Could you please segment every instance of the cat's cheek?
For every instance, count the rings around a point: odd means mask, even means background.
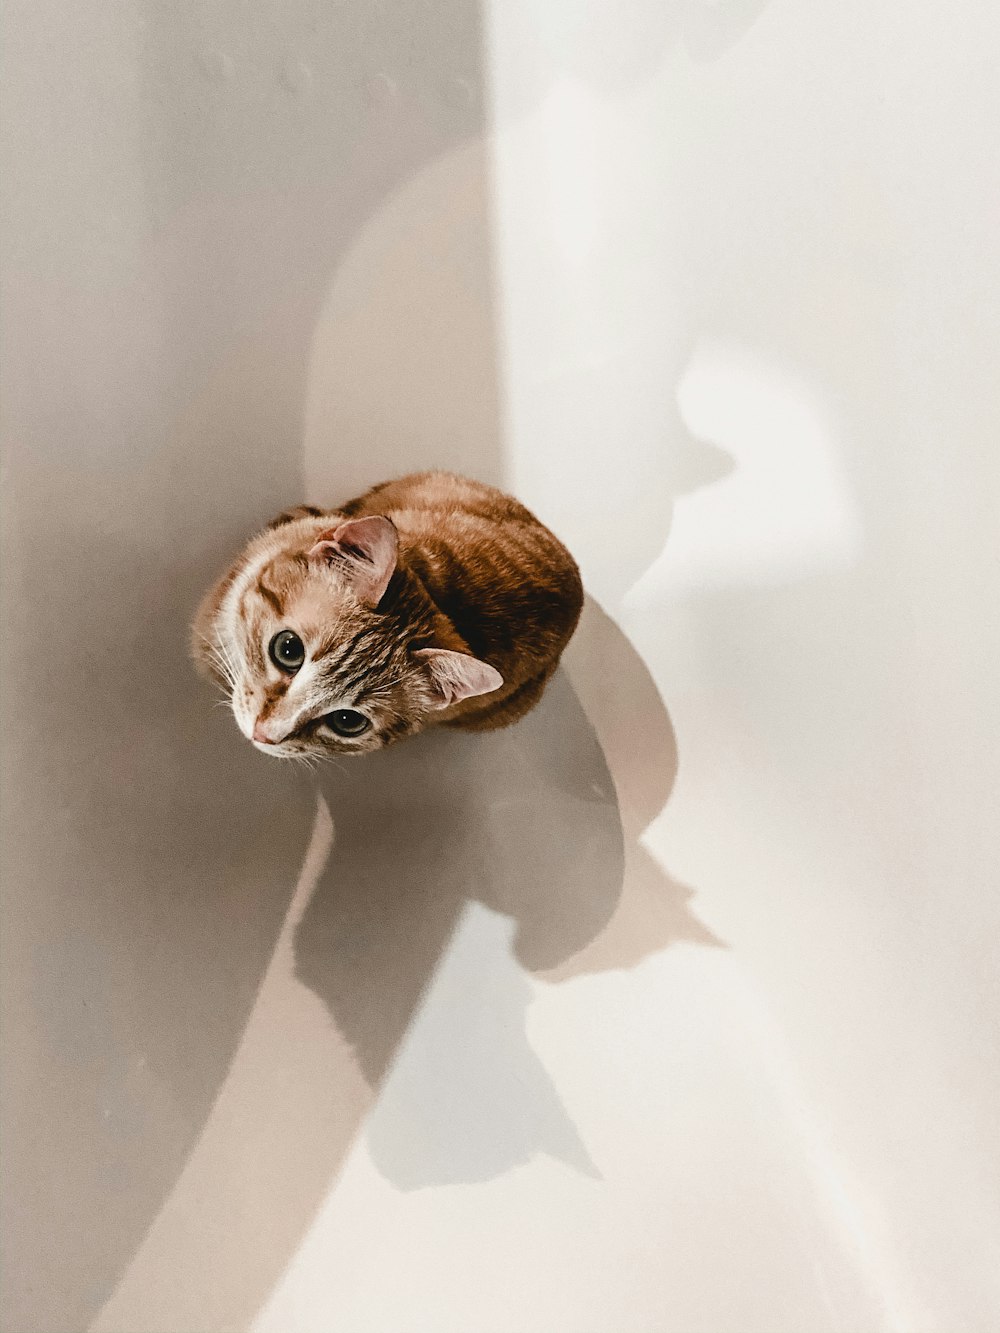
[[[403,733],[395,733],[375,731],[368,733],[361,742],[352,748],[350,752],[358,754],[369,753],[383,749],[413,733],[409,730]]]

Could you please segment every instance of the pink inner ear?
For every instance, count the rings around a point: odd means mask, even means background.
[[[497,670],[488,664],[472,656],[447,650],[430,648],[416,650],[413,656],[426,664],[436,695],[434,708],[445,708],[464,699],[490,693],[500,688],[504,683],[503,678]]]
[[[360,600],[374,606],[381,600],[396,568],[398,549],[398,534],[392,522],[383,516],[372,516],[344,522],[334,529],[323,533],[308,553],[309,559],[317,563],[334,564],[347,578]]]

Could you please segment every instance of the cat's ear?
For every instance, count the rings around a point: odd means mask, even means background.
[[[312,563],[334,565],[347,577],[359,599],[371,606],[377,606],[385,592],[396,566],[398,550],[398,534],[393,523],[384,516],[371,516],[342,522],[335,528],[321,534],[307,555]]]
[[[495,691],[504,684],[503,678],[495,668],[472,656],[442,649],[429,648],[416,650],[413,655],[425,665],[435,692],[434,708],[446,708],[462,700]]]

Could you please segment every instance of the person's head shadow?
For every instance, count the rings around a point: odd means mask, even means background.
[[[690,892],[666,876],[637,841],[646,823],[663,807],[676,773],[676,751],[669,716],[641,660],[620,629],[591,601],[572,658],[577,682],[560,669],[538,708],[513,729],[479,736],[440,731],[325,774],[321,787],[335,824],[334,852],[294,939],[297,975],[322,999],[370,1086],[380,1094],[368,1125],[369,1147],[380,1169],[399,1187],[485,1179],[545,1151],[589,1172],[597,1171],[527,1038],[526,1017],[533,992],[525,972],[553,981],[631,965],[679,940],[719,944],[688,907]],[[604,704],[591,697],[582,703],[599,676]]]

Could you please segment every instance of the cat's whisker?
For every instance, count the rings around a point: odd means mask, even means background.
[[[210,659],[227,682],[231,689],[235,689],[235,674],[230,663],[214,645],[208,644],[208,651]]]
[[[235,687],[235,681],[238,673],[237,666],[234,656],[228,645],[220,639],[219,644],[219,651],[221,659],[225,665],[227,677]]]
[[[233,683],[218,664],[215,664],[223,680],[219,682],[219,687],[225,695],[226,692],[231,695],[233,688]]]
[[[231,667],[227,664],[220,664],[221,671],[227,682],[231,694],[235,691],[236,685],[236,678],[235,673]]]
[[[226,703],[230,703],[232,699],[234,691],[231,682],[227,682],[227,686],[217,682],[217,687],[222,697],[222,701]]]
[[[235,674],[235,662],[229,647],[221,637],[210,639],[202,633],[200,637],[214,659],[220,664],[228,668],[227,674]]]
[[[376,697],[380,695],[385,691],[406,679],[406,673],[401,674],[386,681],[380,682],[377,691],[373,691],[371,697]]]
[[[204,634],[199,634],[199,638],[210,656],[217,661],[222,660],[222,652],[220,642],[216,639],[211,639]]]

